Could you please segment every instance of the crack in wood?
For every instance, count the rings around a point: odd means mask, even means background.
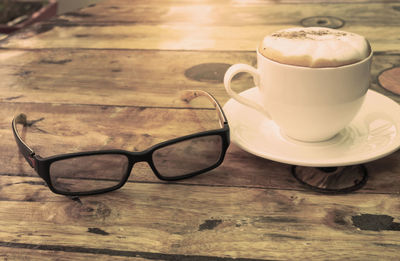
[[[6,187],[20,184],[38,185],[42,186],[43,185],[46,183],[43,181],[21,181],[23,182],[9,183],[3,184],[2,187]]]
[[[162,253],[146,252],[138,251],[120,250],[108,249],[92,248],[73,246],[47,245],[32,244],[26,243],[21,243],[0,241],[0,247],[5,247],[21,249],[30,249],[39,250],[56,251],[74,253],[81,253],[103,255],[113,256],[130,257],[142,258],[152,260],[180,261],[207,261],[211,260],[218,261],[272,261],[271,259],[241,258],[223,257],[214,256],[196,255],[170,254]]]
[[[86,38],[90,36],[89,34],[75,34],[74,36],[78,38]]]
[[[83,18],[92,17],[93,15],[88,13],[80,12],[69,12],[62,14],[65,16],[74,17]]]
[[[277,240],[281,239],[284,240],[288,239],[291,240],[289,239],[296,240],[306,240],[306,238],[298,236],[287,235],[281,234],[277,234],[267,233],[269,234],[264,234],[264,236],[270,237],[274,239],[279,239]]]
[[[394,248],[400,248],[400,245],[396,244],[380,243],[374,243],[374,245],[383,247]]]
[[[254,222],[267,223],[275,222],[278,223],[297,223],[300,221],[296,218],[280,216],[261,216],[254,219]]]
[[[44,59],[40,61],[39,60],[39,64],[54,64],[63,65],[72,61],[72,59],[55,60],[48,60]]]
[[[109,235],[111,234],[99,228],[88,228],[87,232],[90,233],[92,233],[105,236],[108,235]]]
[[[13,74],[17,76],[24,77],[30,75],[32,72],[33,74],[33,71],[25,70],[24,70],[20,72],[15,74]]]
[[[198,229],[199,231],[210,230],[214,229],[216,227],[223,222],[221,219],[213,219],[209,220],[205,220],[205,222],[199,225],[199,229]]]
[[[3,100],[5,100],[9,101],[18,99],[24,97],[24,95],[17,95],[19,96],[8,97]]]

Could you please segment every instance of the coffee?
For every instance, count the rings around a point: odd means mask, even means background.
[[[293,28],[281,30],[266,36],[261,43],[259,47],[259,52],[265,57],[276,62],[284,64],[314,68],[337,67],[356,63],[363,60],[369,56],[371,49],[367,40],[362,36],[352,33],[328,28],[316,27],[309,27],[307,28]]]

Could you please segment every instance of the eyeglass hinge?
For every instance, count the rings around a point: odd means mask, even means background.
[[[29,162],[30,166],[36,170],[37,165],[36,163],[36,159],[34,157],[35,153],[31,153],[28,157],[27,160],[28,158],[28,164]]]

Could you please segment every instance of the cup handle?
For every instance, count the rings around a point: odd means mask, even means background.
[[[271,117],[269,113],[264,109],[264,107],[256,102],[250,100],[241,96],[232,90],[231,86],[231,82],[234,76],[239,73],[241,72],[245,72],[251,74],[253,77],[254,82],[257,87],[259,86],[260,81],[259,72],[253,67],[249,65],[245,64],[233,64],[226,72],[224,78],[224,85],[227,92],[229,96],[230,96],[237,101],[242,104],[252,108],[264,114],[267,118],[271,119]]]

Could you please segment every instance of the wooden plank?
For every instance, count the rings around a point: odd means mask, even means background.
[[[259,25],[227,26],[201,26],[189,24],[179,25],[140,25],[81,26],[47,25],[9,37],[0,43],[0,47],[5,48],[79,48],[102,49],[145,49],[168,50],[187,50],[254,51],[265,35],[284,28],[299,26],[297,20],[291,24],[283,25]],[[343,30],[363,35],[370,41],[372,48],[376,51],[397,52],[400,42],[397,36],[399,32],[399,25],[376,26],[348,25]],[[42,30],[46,32],[39,33]]]
[[[303,19],[314,16],[324,16],[335,17],[344,21],[346,25],[341,29],[365,35],[370,41],[374,50],[379,51],[396,51],[400,41],[397,37],[399,30],[400,7],[397,3],[355,4],[334,4],[324,5],[306,4],[302,5],[240,4],[221,5],[217,4],[201,5],[196,5],[185,3],[175,5],[170,3],[164,4],[153,4],[147,3],[138,5],[124,4],[117,8],[115,6],[99,5],[68,16],[38,25],[30,30],[14,35],[1,42],[1,47],[10,48],[82,48],[153,49],[186,50],[254,50],[264,35],[283,28],[300,26]],[[370,16],[372,9],[374,14]]]
[[[29,51],[16,51],[0,50],[1,61],[0,76],[2,80],[1,85],[0,100],[4,102],[39,102],[85,104],[122,105],[173,107],[183,107],[179,100],[178,90],[191,89],[200,89],[208,91],[223,103],[227,100],[227,96],[221,83],[225,72],[229,65],[238,62],[243,62],[254,64],[255,53],[207,52],[171,52],[149,51],[99,50],[53,50]],[[185,76],[186,71],[196,66],[205,64],[211,64],[191,73],[192,80]],[[237,83],[246,82],[251,86],[252,82],[247,74],[236,81]]]
[[[329,0],[280,0],[279,3],[275,0],[245,0],[247,1],[239,0],[176,0],[153,0],[145,2],[154,5],[154,4],[161,5],[197,5],[202,3],[208,5],[210,4],[227,6],[232,5],[254,5],[275,4],[296,4],[300,3],[307,4],[334,4],[345,3],[350,4],[367,3],[371,4],[378,3],[396,3],[399,1],[393,0],[333,0],[335,1]],[[118,7],[129,5],[135,5],[139,6],[143,5],[143,1],[139,0],[118,0],[118,5],[112,4],[115,1],[105,0],[98,3],[89,5],[87,8],[93,8],[97,6],[107,7],[114,6],[113,10],[114,9],[118,9]]]
[[[131,151],[142,151],[157,143],[184,135],[219,127],[213,110],[200,110],[156,108],[116,107],[77,105],[43,104],[24,104],[2,103],[0,107],[0,138],[2,142],[2,148],[0,156],[7,164],[3,164],[0,173],[1,177],[5,179],[9,176],[38,176],[18,153],[11,129],[12,116],[24,111],[33,120],[42,119],[32,127],[27,129],[24,135],[26,142],[42,157],[71,152],[106,149],[123,149]],[[227,186],[257,188],[271,188],[305,190],[294,178],[291,174],[291,166],[275,162],[254,156],[240,149],[232,143],[227,153],[224,162],[220,167],[200,176],[182,181],[179,183],[218,186]],[[400,193],[400,151],[366,165],[371,177],[362,191],[377,193]],[[144,182],[160,182],[146,163],[137,163],[132,171],[130,180]]]
[[[351,25],[360,24],[377,26],[382,25],[394,25],[399,23],[398,0],[391,3],[378,2],[366,4],[352,2],[352,4],[344,3],[340,4],[330,1],[326,3],[319,2],[318,4],[301,1],[301,5],[295,3],[289,4],[282,0],[278,4],[274,1],[166,1],[153,0],[145,2],[139,1],[119,1],[118,5],[110,1],[105,1],[91,7],[83,9],[78,12],[72,12],[60,16],[58,22],[77,24],[127,24],[131,23],[142,24],[180,24],[244,26],[249,25],[295,24],[294,21],[299,22],[304,18],[315,16],[325,16],[336,17]],[[372,10],[374,11],[374,15],[370,16]]]
[[[62,246],[90,249],[102,249],[148,253],[160,253],[181,256],[208,256],[233,258],[288,259],[327,259],[332,260],[355,259],[376,259],[393,260],[398,258],[399,238],[399,220],[398,195],[383,195],[359,193],[343,196],[324,196],[296,191],[198,186],[130,183],[124,190],[99,196],[84,197],[74,201],[62,196],[57,196],[47,192],[45,187],[28,184],[37,182],[38,178],[11,177],[6,180],[1,178],[2,190],[2,207],[0,211],[0,236],[5,243]],[[35,195],[31,201],[14,201],[15,194],[30,193]]]
[[[1,65],[0,70],[0,102],[20,102],[83,104],[119,105],[124,106],[177,107],[186,107],[179,99],[179,91],[187,89],[199,89],[207,91],[214,95],[222,106],[229,98],[222,84],[223,77],[228,67],[235,63],[244,63],[256,66],[256,57],[255,52],[230,52],[156,51],[134,50],[72,50],[59,49],[34,51],[24,50],[0,50]],[[380,87],[377,78],[382,71],[400,64],[400,55],[383,55],[379,53],[374,56],[372,67],[372,83],[371,88],[378,91],[399,102],[400,97]],[[249,74],[242,74],[235,79],[233,86],[235,90],[239,92],[255,86]],[[208,103],[202,105],[208,107]]]

